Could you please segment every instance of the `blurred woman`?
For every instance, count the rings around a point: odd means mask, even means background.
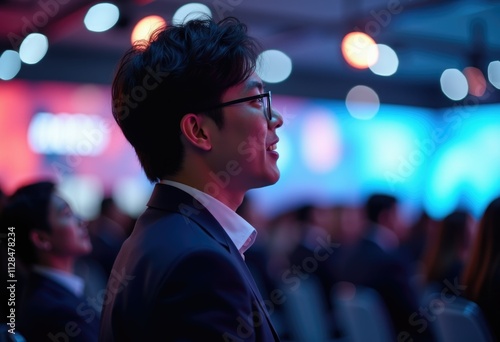
[[[431,294],[428,292],[439,292],[446,287],[447,282],[452,283],[461,278],[465,262],[468,256],[472,234],[472,229],[474,222],[472,217],[466,210],[457,210],[445,216],[437,225],[437,230],[430,237],[428,243],[428,247],[422,256],[423,260],[423,287],[426,294]]]
[[[500,341],[500,326],[498,323],[498,318],[500,314],[500,210],[500,197],[496,197],[487,207],[479,223],[477,236],[474,242],[470,259],[466,265],[464,272],[463,283],[466,287],[465,292],[465,296],[470,300],[474,301],[480,306],[496,340]]]

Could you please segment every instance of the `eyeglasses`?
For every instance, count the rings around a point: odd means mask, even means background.
[[[261,100],[263,108],[263,113],[267,120],[270,121],[272,120],[271,99],[271,92],[269,91],[258,95],[247,97],[242,98],[226,102],[220,104],[207,110],[208,111],[236,104],[250,101],[255,100]]]

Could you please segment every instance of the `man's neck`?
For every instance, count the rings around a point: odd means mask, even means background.
[[[75,261],[74,258],[59,258],[52,256],[47,256],[41,256],[38,265],[58,270],[69,273],[74,273],[74,265]]]
[[[223,203],[230,208],[235,211],[241,204],[244,198],[245,192],[241,191],[233,191],[228,187],[213,180],[208,180],[199,178],[193,178],[178,176],[172,176],[170,177],[165,177],[164,180],[172,181],[184,184],[191,187],[208,194]]]

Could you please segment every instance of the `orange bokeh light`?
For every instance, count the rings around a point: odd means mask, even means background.
[[[486,89],[486,84],[487,86],[486,80],[481,70],[475,67],[466,67],[463,72],[467,80],[468,85],[469,89],[469,94],[477,97],[481,97],[485,93]]]
[[[135,26],[132,32],[131,37],[131,42],[133,45],[136,41],[143,40],[149,41],[151,34],[157,29],[161,27],[166,25],[166,21],[160,16],[152,15],[153,16],[148,16],[140,20]]]
[[[353,67],[359,69],[365,69],[371,66],[377,62],[379,54],[376,42],[368,35],[362,32],[351,32],[344,37],[341,47],[342,53],[347,63]]]

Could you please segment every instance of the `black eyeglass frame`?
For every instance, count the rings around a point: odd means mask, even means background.
[[[263,105],[264,113],[263,113],[267,120],[270,121],[272,120],[271,97],[271,91],[269,91],[256,95],[242,98],[222,103],[208,109],[205,111],[210,111],[228,106],[253,100],[263,98],[261,99],[266,98],[267,99],[267,109],[265,103]]]

